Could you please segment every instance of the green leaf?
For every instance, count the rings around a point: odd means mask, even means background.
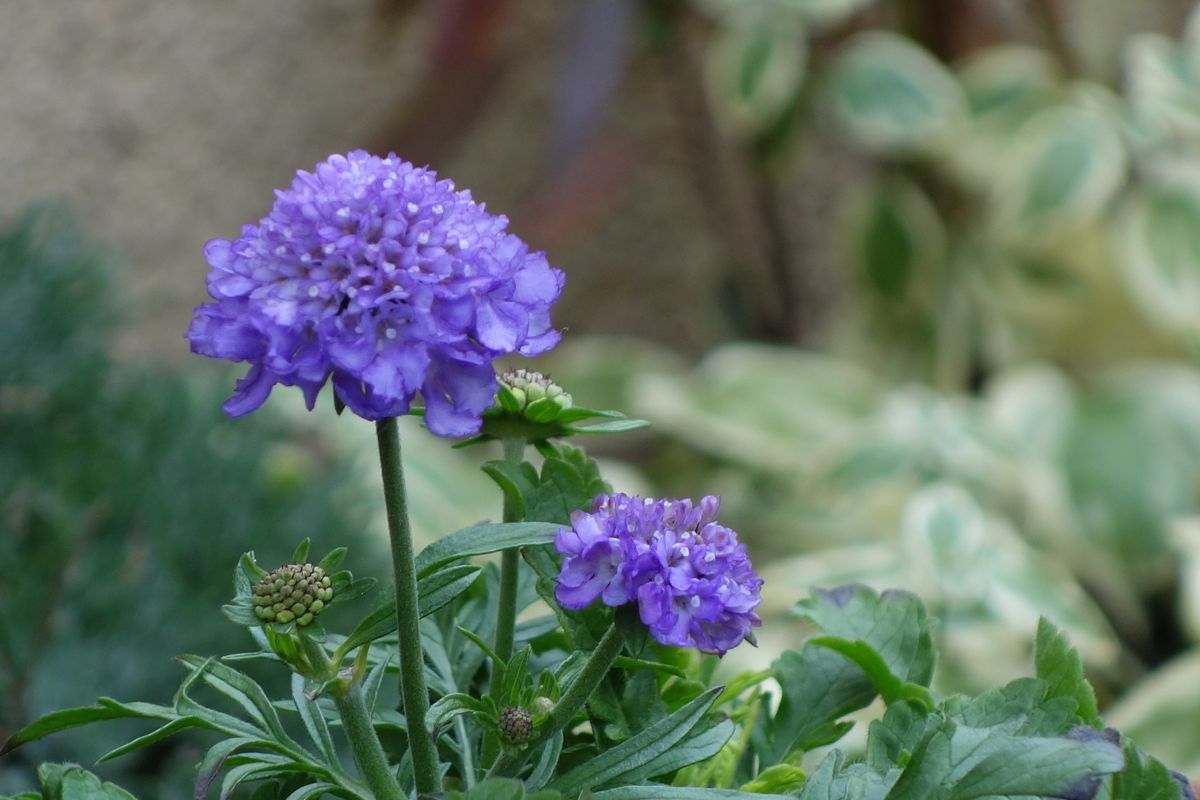
[[[944,703],[946,716],[970,727],[983,728],[1006,724],[1015,733],[1033,736],[1063,736],[1079,723],[1076,700],[1072,697],[1061,696],[1055,697],[1048,696],[1046,682],[1040,679],[1022,678],[1013,681],[1003,687],[990,690],[973,699],[951,698]]]
[[[1125,258],[1120,261],[1126,282],[1135,300],[1149,321],[1162,328],[1188,334],[1200,333],[1200,190],[1175,188],[1139,192],[1130,199],[1120,231]]]
[[[1093,220],[1102,212],[1118,190],[1125,176],[1126,154],[1121,140],[1108,121],[1096,111],[1062,107],[1040,112],[1019,129],[1005,155],[1006,168],[994,186],[995,218],[1001,229],[1021,238]]]
[[[901,769],[893,768],[882,774],[861,763],[844,766],[845,754],[835,750],[823,759],[817,769],[806,782],[799,796],[799,800],[877,800],[892,799],[890,791],[901,775]]]
[[[279,743],[299,753],[305,753],[304,749],[289,736],[283,726],[274,707],[260,685],[244,674],[218,661],[193,655],[181,655],[178,660],[192,668],[200,679],[238,704]]]
[[[928,688],[932,676],[934,661],[933,645],[925,610],[919,598],[907,591],[889,590],[880,595],[864,585],[851,584],[831,590],[817,590],[813,597],[797,604],[797,611],[816,625],[827,635],[820,638],[821,646],[830,647],[833,639],[843,640],[847,649],[857,653],[863,650],[852,645],[860,644],[874,651],[889,674],[901,684],[911,683]]]
[[[462,558],[510,549],[551,543],[560,526],[543,522],[516,522],[512,523],[484,523],[459,530],[429,545],[415,558],[418,575],[425,575],[439,567]]]
[[[327,783],[314,783],[299,788],[287,795],[286,800],[315,800],[324,794],[329,793],[334,793],[341,789],[337,784]]]
[[[304,677],[294,673],[291,680],[293,701],[308,734],[329,767],[336,769],[339,763],[336,746],[335,746],[325,719],[315,702],[307,696]]]
[[[1111,800],[1184,800],[1190,796],[1183,792],[1180,783],[1161,762],[1143,755],[1134,744],[1130,743],[1125,746],[1125,768],[1113,777]]]
[[[900,680],[890,670],[888,665],[874,648],[862,641],[850,641],[836,637],[819,636],[808,640],[807,645],[827,648],[841,654],[855,663],[867,676],[886,703],[890,704],[905,700],[909,700],[920,703],[928,710],[934,709],[934,703],[931,693],[924,686]]]
[[[639,419],[622,419],[618,420],[610,420],[588,425],[563,425],[563,430],[576,434],[608,434],[629,432],[646,428],[651,425],[650,421]]]
[[[805,76],[807,57],[807,40],[799,21],[775,15],[730,14],[711,39],[711,50],[707,63],[707,82],[712,106],[729,128],[746,137],[757,137],[769,130],[790,108]]]
[[[435,739],[447,726],[456,717],[468,714],[488,712],[487,706],[482,700],[463,693],[452,693],[443,696],[430,706],[427,712],[425,720],[425,727]]]
[[[38,770],[39,779],[43,787],[43,795],[34,795],[40,799],[44,797],[48,800],[136,800],[133,795],[111,783],[103,782],[95,775],[76,765],[70,764],[53,764],[47,763],[41,765]]]
[[[562,731],[556,731],[543,745],[541,751],[536,760],[535,765],[529,777],[525,779],[526,787],[532,790],[539,789],[552,778],[562,751],[564,738]]]
[[[951,73],[927,52],[907,39],[891,33],[872,32],[858,35],[843,50],[829,76],[828,89],[834,111],[853,138],[865,147],[884,154],[906,153],[936,146],[966,118],[966,103],[962,91]]]
[[[799,652],[786,651],[771,665],[782,690],[778,709],[769,724],[767,745],[759,748],[759,758],[767,766],[783,762],[793,750],[806,751],[835,741],[846,731],[835,724],[847,714],[870,705],[876,694],[869,680],[842,657],[828,649],[805,647]]]
[[[468,589],[476,580],[482,571],[481,567],[463,564],[446,567],[421,577],[418,582],[418,609],[421,617],[428,616],[451,602]],[[338,649],[338,654],[342,657],[358,647],[395,632],[397,623],[394,601],[390,598],[378,606],[359,623]]]
[[[601,786],[631,774],[639,774],[642,767],[652,763],[684,739],[695,728],[721,692],[721,687],[714,687],[673,714],[618,745],[594,757],[551,782],[549,787],[566,794],[572,794],[589,788]]]
[[[0,755],[6,754],[24,744],[61,731],[100,721],[143,716],[129,712],[122,707],[92,706],[67,709],[50,713],[29,724],[12,735],[0,750]]]
[[[1120,748],[1089,729],[1087,739],[1026,737],[1009,735],[1001,728],[974,728],[950,724],[933,733],[917,752],[888,796],[888,800],[927,800],[931,797],[960,798],[1042,798],[1093,797],[1103,776],[1119,771],[1125,762]]]
[[[581,799],[589,797],[595,800],[793,800],[792,796],[788,795],[757,793],[728,789],[655,785],[626,786],[604,790],[590,794],[581,795]]]
[[[740,790],[760,795],[770,793],[789,792],[794,792],[802,787],[807,777],[805,772],[798,767],[788,764],[777,764],[762,770],[751,782],[741,785]]]
[[[173,720],[151,732],[135,739],[102,755],[97,759],[97,763],[101,763],[123,755],[149,745],[183,730],[195,727],[207,727],[199,717],[186,716]]]
[[[296,564],[306,562],[308,558],[311,545],[311,540],[306,537],[299,543],[293,552],[290,563]]]
[[[1036,676],[1047,683],[1047,698],[1065,697],[1075,702],[1077,715],[1084,724],[1095,726],[1101,722],[1098,711],[1094,690],[1085,678],[1082,660],[1065,635],[1044,617],[1039,619],[1036,641],[1035,656]]]

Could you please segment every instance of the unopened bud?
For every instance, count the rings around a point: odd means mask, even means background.
[[[255,614],[264,624],[275,623],[285,624],[294,621],[300,626],[308,626],[333,598],[331,580],[321,567],[306,563],[285,565],[265,575],[253,590],[252,600]]]
[[[500,714],[498,720],[499,731],[504,739],[513,744],[523,744],[529,741],[532,736],[533,730],[532,716],[528,710],[518,705],[504,709]]]

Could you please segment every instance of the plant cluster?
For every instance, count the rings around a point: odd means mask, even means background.
[[[533,336],[551,342],[548,314],[526,313],[533,297],[547,308],[559,291],[557,273],[520,243],[499,235],[503,225],[458,193],[458,220],[431,233],[424,202],[436,179],[390,157],[334,156],[280,195],[275,210],[238,243],[209,243],[213,305],[201,306],[189,337],[198,353],[251,362],[228,413],[249,412],[275,384],[298,385],[311,405],[328,382],[339,405],[375,422],[391,551],[391,585],[345,634],[325,627],[324,608],[346,605],[371,593],[376,581],[339,569],[344,547],[312,564],[306,539],[280,567],[268,571],[250,551],[238,561],[226,617],[246,631],[255,649],[219,657],[180,655],[186,674],[170,704],[110,700],[48,714],[15,732],[2,748],[5,753],[59,731],[119,718],[152,721],[158,726],[103,755],[102,761],[146,748],[194,728],[215,737],[198,764],[195,795],[230,797],[246,784],[257,800],[445,798],[513,798],[625,800],[790,797],[804,800],[966,798],[1193,798],[1188,784],[1102,722],[1079,656],[1054,624],[1039,622],[1034,675],[972,696],[938,697],[930,688],[936,662],[930,621],[915,595],[851,584],[816,592],[796,608],[816,633],[760,671],[722,676],[717,655],[754,641],[762,584],[737,533],[717,520],[719,501],[643,498],[614,492],[585,451],[562,441],[571,434],[613,432],[643,425],[620,414],[540,401],[564,395],[533,391],[529,374],[497,382],[491,360]],[[435,435],[500,439],[505,458],[483,464],[503,499],[503,519],[458,530],[415,552],[395,412],[422,413]],[[41,770],[42,797],[129,797],[76,767],[47,765]],[[831,747],[878,698],[882,700],[859,757]],[[277,698],[249,672],[255,666],[290,675],[290,694]],[[406,278],[394,281],[387,257],[404,253]],[[264,232],[304,244],[260,246]],[[344,347],[358,323],[369,342]],[[478,564],[473,557],[499,552],[499,563]],[[418,390],[425,409],[408,407]]]

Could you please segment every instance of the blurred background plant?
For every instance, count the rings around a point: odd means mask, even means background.
[[[662,494],[717,493],[763,569],[771,621],[763,630],[759,667],[804,630],[783,620],[809,588],[855,580],[916,590],[939,620],[939,688],[976,690],[1025,673],[1038,613],[1065,627],[1082,651],[1111,721],[1169,764],[1199,776],[1200,565],[1200,24],[1181,0],[1109,4],[1103,14],[1085,0],[580,0],[564,5],[495,0],[382,0],[340,8],[375,41],[415,43],[400,80],[387,60],[361,66],[376,81],[336,101],[360,105],[365,115],[329,114],[286,136],[262,136],[253,102],[222,110],[220,76],[192,96],[193,107],[247,127],[244,185],[223,169],[208,199],[181,197],[173,266],[162,267],[139,214],[88,216],[93,235],[129,248],[137,281],[128,292],[61,215],[41,211],[10,224],[0,245],[0,491],[7,569],[0,619],[0,728],[96,694],[165,696],[176,681],[165,660],[177,651],[207,652],[224,627],[214,608],[227,598],[230,557],[253,543],[266,563],[309,535],[319,549],[346,542],[366,574],[380,540],[359,491],[373,488],[369,426],[344,425],[328,408],[304,417],[286,397],[273,399],[271,426],[223,421],[212,365],[140,366],[178,358],[189,305],[201,297],[199,242],[266,202],[269,188],[328,152],[363,146],[431,164],[514,212],[514,229],[568,272],[564,346],[535,367],[548,370],[583,404],[652,419],[653,431],[604,444],[601,453],[635,466],[625,476]],[[412,490],[424,538],[497,513],[475,459],[409,436]],[[25,784],[38,758],[91,760],[103,747],[75,738],[0,763],[0,792]],[[478,505],[441,504],[445,486],[474,481]],[[318,41],[307,59],[318,66],[351,57]],[[404,103],[384,104],[373,94],[387,80],[404,86]],[[187,274],[161,295],[138,285]],[[143,760],[128,767],[155,781],[161,764]],[[150,759],[191,763],[174,751],[150,750]],[[299,31],[333,23],[304,18]],[[67,198],[87,210],[94,197]]]

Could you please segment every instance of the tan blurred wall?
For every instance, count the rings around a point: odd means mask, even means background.
[[[34,201],[59,198],[81,218],[88,231],[129,264],[137,328],[125,339],[127,356],[181,359],[187,351],[181,337],[192,307],[204,299],[201,247],[210,236],[235,236],[240,224],[262,217],[273,199],[270,191],[328,154],[378,142],[416,87],[434,23],[426,8],[398,27],[384,24],[372,0],[1,0],[0,13],[0,215],[12,214]],[[551,250],[552,261],[569,272],[569,288],[557,319],[574,329],[653,333],[697,351],[718,335],[695,301],[711,294],[718,256],[692,192],[662,77],[651,73],[627,82],[604,133],[633,141],[652,168],[638,170],[599,225]],[[546,166],[547,120],[559,55],[556,45],[564,3],[523,3],[505,28],[519,53],[498,97],[489,98],[483,113],[439,170],[471,189],[494,210],[511,213],[527,202]]]

